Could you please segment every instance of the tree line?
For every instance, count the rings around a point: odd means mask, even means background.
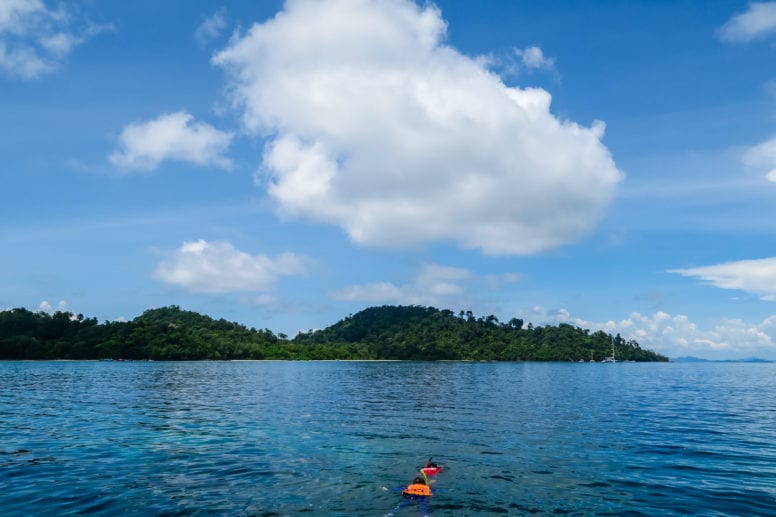
[[[97,319],[62,311],[51,314],[19,308],[0,312],[0,359],[26,359],[226,360],[245,359],[323,360],[339,359],[521,361],[600,361],[611,355],[613,343],[617,360],[644,361],[668,361],[666,357],[640,347],[637,342],[600,331],[594,332],[567,324],[542,326],[524,325],[523,320],[515,318],[501,323],[495,316],[475,317],[471,311],[461,312],[418,306],[387,306],[367,308],[324,329],[300,333],[294,338],[266,329],[257,329],[170,306],[148,310],[131,321],[98,323]]]

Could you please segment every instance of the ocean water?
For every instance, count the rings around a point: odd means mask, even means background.
[[[395,488],[408,484],[429,455],[448,468],[435,479],[432,515],[776,515],[776,364],[622,364],[354,362],[0,362],[0,513],[4,515],[300,515],[383,516],[402,500]],[[412,505],[397,515],[422,515]]]

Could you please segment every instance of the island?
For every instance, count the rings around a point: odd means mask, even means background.
[[[52,314],[19,308],[0,312],[0,360],[104,359],[129,360],[397,360],[544,361],[600,362],[611,355],[613,346],[617,360],[645,362],[668,361],[667,357],[642,348],[637,342],[600,331],[593,332],[568,324],[536,326],[517,318],[501,323],[495,316],[477,317],[470,311],[453,311],[421,306],[384,306],[367,308],[323,329],[301,332],[293,338],[267,329],[257,329],[171,306],[149,310],[130,321],[106,321],[100,324],[96,319],[61,311]]]

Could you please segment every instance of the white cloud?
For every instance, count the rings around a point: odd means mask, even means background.
[[[502,288],[506,285],[517,281],[521,278],[519,274],[511,273],[479,276],[466,269],[435,264],[424,264],[410,281],[399,285],[388,282],[378,282],[348,286],[331,294],[332,298],[340,300],[376,303],[390,303],[408,305],[420,305],[440,307],[461,307],[472,303],[472,294],[485,289],[493,291]]]
[[[762,165],[769,166],[776,165],[776,136],[766,141],[751,147],[745,150],[743,157],[745,163],[753,166]]]
[[[671,315],[661,311],[650,316],[632,312],[628,318],[618,321],[595,322],[573,317],[564,309],[548,311],[540,307],[535,307],[527,312],[525,317],[540,324],[566,323],[593,331],[602,330],[608,333],[619,334],[624,338],[636,340],[642,348],[652,350],[673,358],[690,355],[719,359],[740,358],[752,356],[776,357],[776,316],[769,317],[759,323],[750,323],[735,319],[721,319],[709,329],[702,329],[685,315]]]
[[[763,83],[763,89],[767,95],[768,95],[776,100],[776,79],[769,79]]]
[[[161,116],[148,122],[128,125],[124,128],[119,138],[119,150],[109,157],[111,162],[122,168],[140,170],[155,170],[164,160],[175,160],[187,162],[202,166],[210,165],[229,169],[232,165],[231,160],[224,156],[233,138],[231,133],[221,131],[207,124],[193,121],[193,116],[184,111],[161,115]]]
[[[212,59],[229,72],[234,103],[241,109],[245,129],[270,138],[266,146],[261,172],[281,215],[339,224],[356,243],[391,248],[409,247],[432,242],[453,242],[491,254],[530,254],[579,240],[592,230],[609,203],[622,176],[602,142],[603,122],[587,128],[550,114],[550,95],[542,89],[509,88],[480,61],[466,57],[443,43],[447,26],[434,5],[419,7],[410,1],[336,0],[328,2],[288,0],[284,11],[265,23],[256,24]]]
[[[25,79],[34,79],[57,68],[74,48],[104,30],[112,30],[111,26],[99,26],[86,22],[81,24],[82,28],[74,29],[70,14],[61,7],[56,10],[49,9],[42,0],[1,0],[0,5],[0,67],[10,74]]]
[[[265,305],[276,304],[278,301],[277,297],[271,294],[267,293],[263,293],[258,296],[252,298],[248,300],[248,303],[254,305]]]
[[[549,58],[545,57],[541,48],[534,46],[530,46],[523,49],[514,49],[516,54],[520,57],[524,67],[528,68],[550,70],[555,70],[555,58]]]
[[[743,154],[743,162],[748,165],[758,167],[765,167],[770,169],[766,175],[766,179],[772,182],[776,182],[776,137],[772,138],[745,150]]]
[[[701,267],[668,270],[670,272],[680,274],[684,276],[697,278],[706,281],[719,288],[742,290],[757,295],[766,300],[776,301],[776,258],[764,258],[766,259],[746,260]]]
[[[64,300],[59,301],[56,307],[53,307],[49,302],[44,300],[39,305],[38,310],[44,312],[48,313],[61,312],[65,312],[67,307],[67,302]]]
[[[251,255],[237,249],[230,243],[221,241],[209,242],[199,240],[185,242],[165,260],[159,264],[154,274],[155,278],[166,283],[178,285],[192,292],[209,293],[223,293],[265,291],[271,289],[278,277],[304,274],[308,268],[308,258],[292,253],[284,253],[274,258],[261,255]]]
[[[519,281],[524,278],[521,274],[509,272],[507,273],[496,275],[487,275],[483,277],[486,286],[490,289],[494,290]]]
[[[195,37],[198,43],[203,46],[217,39],[222,33],[226,26],[225,12],[220,10],[202,22],[195,32]]]
[[[431,264],[427,264],[422,267],[410,283],[398,286],[387,282],[383,282],[349,286],[332,294],[335,299],[353,301],[361,301],[375,303],[394,303],[410,305],[444,306],[448,302],[458,299],[467,290],[462,283],[473,275],[466,269]]]
[[[426,305],[416,300],[416,292],[412,285],[402,287],[386,282],[373,283],[348,286],[336,292],[332,293],[332,297],[339,300],[372,302],[373,303],[382,303],[417,304]],[[435,305],[429,302],[428,305]]]
[[[733,42],[748,42],[756,38],[764,36],[771,33],[776,32],[776,2],[754,2],[749,4],[748,9],[742,13],[735,15],[720,28],[719,33],[720,38],[724,41]]]

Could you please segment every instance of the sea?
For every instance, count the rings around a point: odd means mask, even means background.
[[[776,364],[684,363],[502,363],[451,362],[96,362],[0,362],[0,514],[4,516],[55,515],[156,516],[416,516],[430,513],[413,503],[401,509],[401,488],[409,484],[430,457],[445,470],[431,479],[430,514],[442,516],[520,515],[710,515],[776,515]]]

